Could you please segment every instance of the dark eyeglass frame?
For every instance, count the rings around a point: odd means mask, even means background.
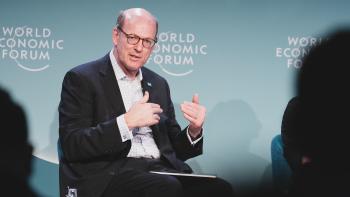
[[[137,35],[133,34],[129,34],[124,31],[120,26],[117,26],[117,29],[121,31],[126,36],[128,44],[134,45],[138,44],[141,39],[142,41],[142,43],[143,47],[147,48],[151,48],[157,43],[157,39],[146,38],[142,38]],[[149,47],[147,44],[144,43],[149,43]],[[134,39],[136,40],[133,40]]]

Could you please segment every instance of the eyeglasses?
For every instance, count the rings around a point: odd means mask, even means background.
[[[121,31],[123,33],[124,33],[127,39],[128,44],[135,45],[141,40],[142,40],[142,45],[146,48],[152,48],[155,44],[158,41],[153,39],[147,38],[141,38],[138,36],[134,34],[128,34],[119,26],[117,26],[117,29]]]

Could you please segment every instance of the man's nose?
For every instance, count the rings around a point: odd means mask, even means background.
[[[142,45],[143,40],[141,38],[138,43],[135,45],[135,49],[137,52],[141,52],[143,49],[143,43]]]

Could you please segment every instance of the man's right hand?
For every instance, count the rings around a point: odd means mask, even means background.
[[[149,95],[148,91],[146,91],[142,99],[133,105],[127,113],[126,113],[124,117],[127,125],[129,129],[137,128],[140,127],[151,126],[159,123],[160,118],[159,114],[163,112],[163,111],[160,107],[160,105],[153,103],[146,103],[149,99]]]

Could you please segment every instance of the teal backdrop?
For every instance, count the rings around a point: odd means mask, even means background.
[[[194,93],[198,93],[202,104],[207,107],[207,118],[204,127],[204,154],[188,161],[196,173],[215,174],[229,181],[238,191],[259,188],[263,182],[271,182],[271,165],[270,144],[273,137],[279,133],[283,111],[288,101],[294,94],[294,77],[300,66],[300,60],[307,52],[307,48],[323,41],[326,32],[350,22],[350,1],[332,0],[300,0],[288,1],[266,0],[262,1],[220,0],[216,1],[202,0],[105,0],[98,1],[86,0],[55,0],[1,0],[0,13],[0,85],[9,90],[14,99],[24,107],[29,122],[30,142],[34,145],[33,170],[30,183],[43,196],[58,196],[58,164],[56,144],[58,137],[58,115],[57,108],[60,100],[61,84],[65,73],[75,66],[101,57],[112,49],[111,32],[120,10],[132,7],[142,7],[151,11],[159,20],[159,42],[146,66],[166,78],[169,82],[178,120],[183,127],[187,124],[179,110],[179,104],[185,101],[190,101]]]

